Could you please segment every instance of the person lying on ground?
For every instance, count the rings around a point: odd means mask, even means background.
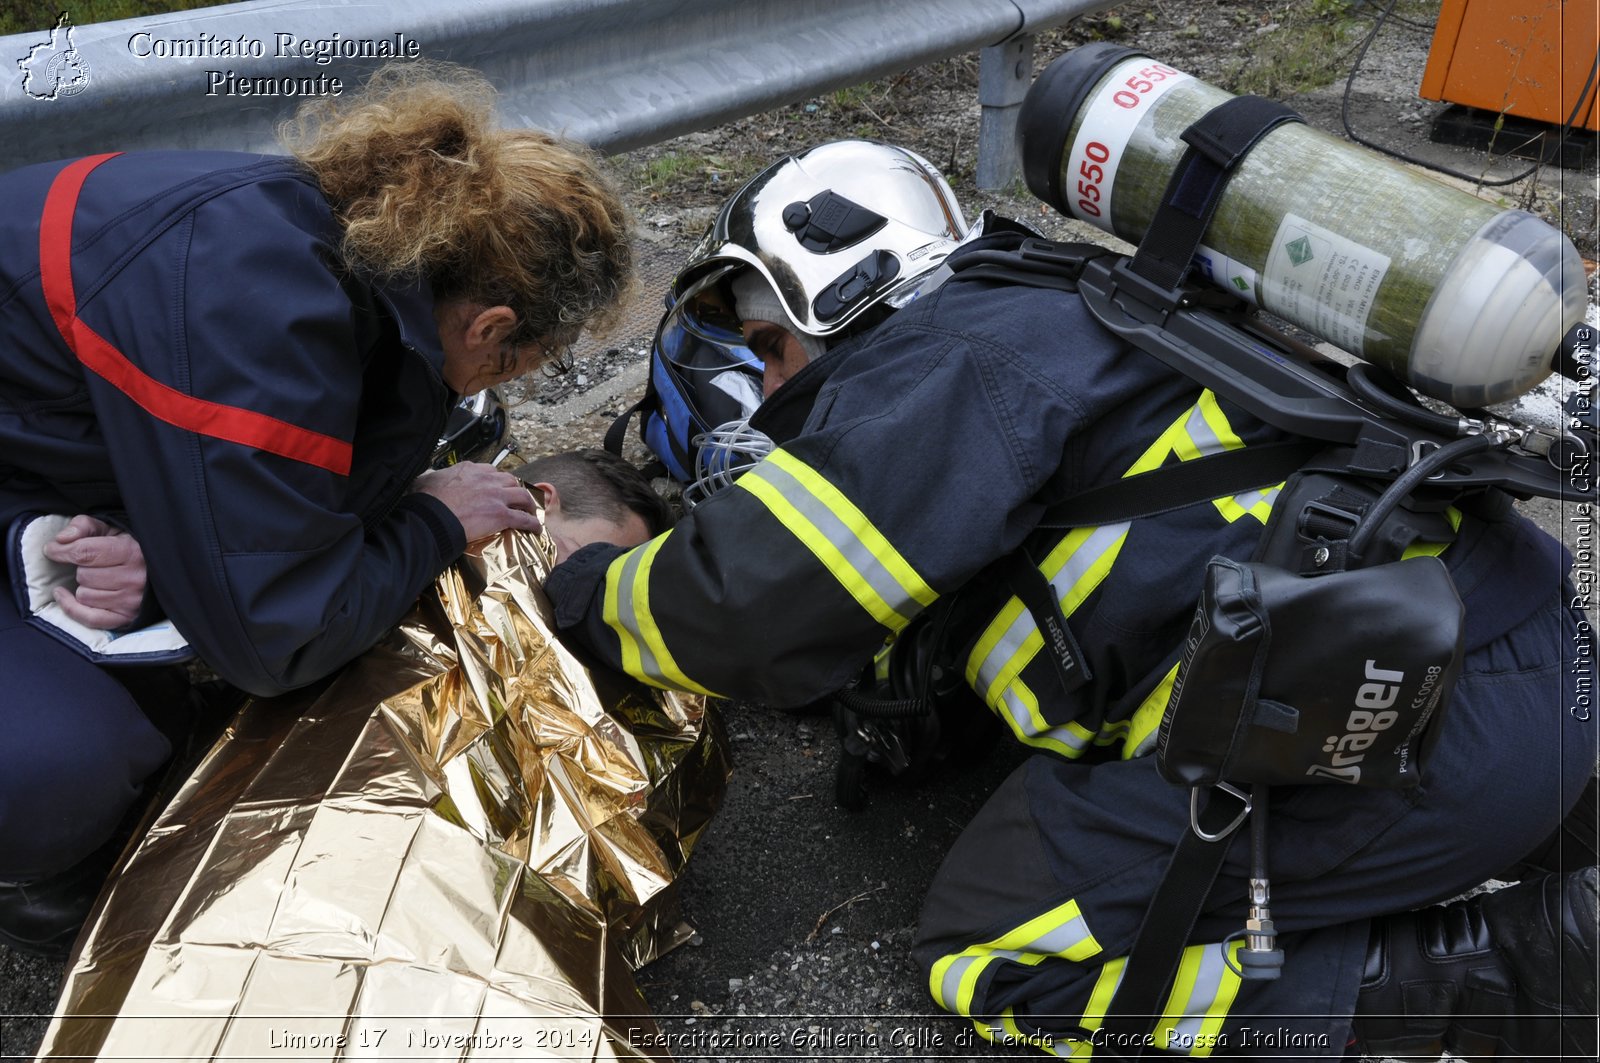
[[[558,565],[584,546],[596,543],[607,543],[622,547],[636,546],[666,531],[674,521],[670,506],[651,486],[649,479],[626,460],[603,449],[589,448],[541,456],[512,471],[514,475],[539,495],[544,531],[554,545]]]

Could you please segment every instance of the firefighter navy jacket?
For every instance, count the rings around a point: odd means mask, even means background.
[[[1162,465],[1279,437],[1279,433],[1101,330],[1071,293],[959,278],[918,299],[867,334],[832,349],[777,390],[752,421],[781,444],[767,460],[687,515],[672,531],[630,551],[593,544],[554,570],[547,583],[561,625],[602,658],[651,683],[781,704],[802,704],[841,687],[891,638],[931,602],[967,584],[990,562],[1023,545],[1054,587],[1091,677],[1069,693],[1054,674],[1031,616],[1004,584],[997,585],[960,661],[972,686],[1025,743],[1074,758],[1101,746],[1113,755],[1141,752],[1151,746],[1209,558],[1218,554],[1246,558],[1260,537],[1276,488],[1195,504],[1158,517],[1066,532],[1035,529],[1044,501]],[[1521,579],[1541,601],[1561,585],[1549,540],[1523,521],[1503,525],[1493,544],[1470,517],[1445,557],[1469,606],[1487,590],[1509,628]],[[1014,247],[1023,234],[1003,232],[969,242],[968,248]],[[1506,561],[1507,536],[1537,574]]]
[[[64,217],[58,200],[40,238],[48,191],[64,166],[45,163],[0,176],[0,498],[0,527],[27,511],[101,515],[128,528],[144,548],[151,593],[203,660],[225,679],[257,694],[277,693],[320,678],[375,643],[464,545],[460,523],[437,499],[405,491],[429,459],[453,398],[439,375],[442,360],[427,287],[381,286],[351,275],[338,261],[339,226],[314,181],[292,160],[220,151],[116,155],[88,172],[73,211]],[[68,261],[67,318],[75,301],[77,352],[66,342],[44,290]],[[70,226],[70,258],[61,236]]]

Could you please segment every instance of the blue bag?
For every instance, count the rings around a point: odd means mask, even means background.
[[[605,448],[619,456],[628,423],[637,412],[640,418],[640,438],[663,466],[667,475],[686,486],[697,478],[698,437],[722,425],[746,419],[761,402],[762,367],[758,358],[743,344],[741,336],[725,329],[714,330],[703,324],[692,332],[675,311],[669,294],[666,309],[652,345],[648,383],[644,396],[614,421],[605,438]]]

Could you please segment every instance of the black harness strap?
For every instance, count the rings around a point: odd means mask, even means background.
[[[1146,1049],[1148,1037],[1160,1019],[1185,946],[1214,883],[1238,827],[1252,808],[1247,798],[1230,788],[1231,801],[1222,798],[1217,788],[1209,791],[1203,803],[1192,809],[1192,825],[1179,842],[1141,924],[1120,981],[1102,1023],[1098,1038],[1086,1030],[1084,1036],[1113,1058],[1137,1059]]]
[[[1043,528],[1068,528],[1106,524],[1167,513],[1189,505],[1280,483],[1328,447],[1315,441],[1299,440],[1257,445],[1211,454],[1099,485],[1049,505],[1037,525]]]
[[[1208,898],[1238,819],[1224,830],[1218,822],[1226,818],[1214,801],[1195,813],[1193,826],[1179,841],[1134,942],[1102,1028],[1129,1050],[1112,1054],[1137,1059],[1158,1018],[1193,927]],[[1129,267],[1138,276],[1168,291],[1177,288],[1188,272],[1197,249],[1236,166],[1258,142],[1281,123],[1302,120],[1281,103],[1247,95],[1225,101],[1192,124],[1181,136],[1190,146],[1173,173],[1156,214]],[[1238,462],[1274,448],[1260,447],[1226,453],[1182,464],[1200,466],[1204,462],[1226,458]],[[1294,455],[1289,443],[1278,459],[1303,463],[1321,446]],[[1365,455],[1375,465],[1388,464],[1393,455]],[[1274,483],[1295,470],[1297,464],[1264,483]],[[1183,465],[1156,470],[1176,477]],[[1197,467],[1190,475],[1203,476]]]
[[[1326,447],[1309,440],[1251,446],[1192,459],[1094,487],[1050,504],[1036,526],[1044,528],[1077,528],[1116,523],[1170,512],[1190,505],[1280,483]],[[1028,610],[1042,636],[1045,649],[1064,692],[1071,693],[1092,679],[1085,658],[1064,616],[1055,590],[1024,549],[1018,549],[996,563],[997,575],[1006,582]]]
[[[1256,96],[1238,96],[1218,105],[1187,128],[1180,137],[1190,146],[1174,170],[1157,211],[1132,260],[1130,270],[1163,288],[1174,289],[1181,283],[1236,166],[1265,135],[1284,122],[1304,120],[1281,103]]]

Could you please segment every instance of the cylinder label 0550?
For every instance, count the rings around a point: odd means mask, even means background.
[[[1061,183],[1062,196],[1076,217],[1113,234],[1110,203],[1117,170],[1133,131],[1159,98],[1175,86],[1195,78],[1142,55],[1130,59],[1114,68],[1094,97],[1088,102],[1077,136],[1066,158]]]

